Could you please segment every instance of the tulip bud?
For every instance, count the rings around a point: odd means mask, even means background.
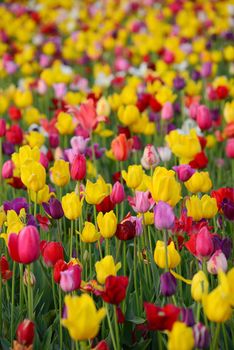
[[[35,327],[34,323],[30,320],[28,319],[24,319],[24,321],[23,321],[18,325],[16,333],[17,337],[17,341],[22,345],[26,345],[27,346],[32,344],[33,343],[34,335],[34,331]]]
[[[53,218],[54,219],[59,219],[64,216],[64,214],[62,206],[59,200],[53,197],[51,197],[48,203],[44,203],[43,201],[42,205],[47,214]]]
[[[160,160],[158,155],[154,146],[150,144],[149,144],[145,147],[143,155],[141,159],[141,163],[144,168],[147,169],[153,168],[158,164]]]
[[[71,167],[71,176],[73,180],[80,181],[84,179],[86,175],[86,161],[85,157],[81,154],[78,154],[74,159],[72,164]]]
[[[181,311],[181,321],[185,323],[186,325],[190,327],[194,325],[195,323],[193,312],[193,310],[189,308],[182,308]]]
[[[49,141],[50,147],[55,149],[56,148],[59,146],[59,134],[55,133],[51,133],[50,135],[49,133]]]
[[[197,119],[197,123],[201,130],[208,130],[212,125],[212,117],[210,111],[207,106],[201,105],[198,108],[197,112],[197,116],[196,121]]]
[[[169,120],[173,118],[174,112],[173,107],[171,103],[172,102],[166,102],[163,106],[161,113],[161,116],[162,120]]]
[[[162,161],[162,162],[166,162],[170,160],[171,158],[171,152],[170,148],[165,146],[166,147],[158,147],[157,150],[158,153]]]
[[[167,229],[171,229],[173,227],[175,219],[175,215],[173,211],[173,208],[168,204],[162,201],[159,201],[157,205],[155,206],[154,211],[154,221],[155,227],[159,230]]]
[[[99,342],[94,349],[95,350],[108,350],[110,349],[106,341],[104,340],[103,340]]]
[[[81,280],[81,274],[82,270],[80,266],[78,264],[70,266],[69,266],[67,270],[59,272],[61,277],[60,280],[60,285],[61,289],[65,292],[71,292],[80,288]]]
[[[219,274],[217,273],[221,270],[224,272],[228,271],[227,270],[227,260],[224,254],[221,249],[219,249],[215,251],[215,252],[210,258],[207,263],[207,269],[209,273],[214,274]]]
[[[64,250],[62,244],[58,242],[45,242],[44,240],[43,245],[41,251],[44,263],[49,267],[51,267],[55,265],[58,260],[63,260],[64,258]]]
[[[173,170],[175,170],[177,174],[179,180],[183,182],[188,181],[195,172],[195,171],[190,165],[186,164],[182,164],[178,166],[173,166]]]
[[[193,277],[191,287],[191,294],[194,300],[197,301],[201,301],[203,296],[204,295],[208,292],[209,284],[209,283],[205,274],[203,271],[198,271]]]
[[[5,136],[6,132],[6,123],[5,119],[1,118],[0,119],[0,136],[1,138]]]
[[[208,330],[202,323],[198,323],[193,326],[193,332],[195,343],[195,347],[201,349],[205,349],[209,348],[211,338]]]
[[[176,293],[177,283],[176,279],[170,272],[166,272],[160,276],[160,291],[163,296],[167,296],[167,297],[171,296]]]
[[[120,203],[124,200],[125,196],[124,188],[122,184],[118,181],[113,185],[112,192],[111,191],[110,197],[111,201],[115,204],[119,204]]]
[[[32,288],[35,284],[36,282],[36,280],[35,276],[32,271],[30,271],[30,275],[29,277],[28,269],[25,269],[24,271],[23,278],[23,282],[26,287],[27,285],[28,287],[29,283]]]
[[[12,160],[8,160],[3,164],[2,169],[2,178],[7,179],[11,178],[13,177],[14,163],[13,164]]]
[[[211,234],[210,233],[207,228],[208,227],[202,227],[198,233],[197,232],[196,243],[196,253],[197,255],[200,259],[207,258],[213,253],[214,247],[214,246]]]

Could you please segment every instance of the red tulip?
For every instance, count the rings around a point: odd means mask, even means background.
[[[41,243],[41,252],[43,259],[44,263],[49,267],[51,267],[55,265],[58,260],[63,260],[64,258],[64,250],[62,244],[58,242],[45,242]]]
[[[96,208],[97,212],[101,212],[105,213],[110,211],[114,209],[115,205],[111,200],[109,195],[105,197],[100,204],[96,205]]]
[[[68,269],[68,265],[65,261],[61,260],[59,260],[55,263],[53,272],[54,280],[56,283],[60,283],[60,279],[61,277],[60,273],[63,271],[67,270]]]
[[[9,264],[5,256],[3,256],[5,255],[1,256],[0,261],[0,269],[1,277],[3,280],[7,280],[11,278],[12,274],[12,271],[10,271],[9,266]]]
[[[71,166],[71,176],[73,180],[79,181],[84,179],[86,175],[86,160],[83,154],[78,154],[74,159]]]
[[[144,307],[146,314],[147,322],[149,331],[150,330],[161,330],[159,331],[167,330],[171,330],[174,323],[177,320],[180,313],[180,309],[173,305],[169,304],[168,304],[163,307],[159,307],[151,303],[145,302]]]
[[[116,235],[118,239],[123,240],[130,240],[134,238],[136,234],[135,224],[128,220],[126,221],[124,221],[124,222],[117,225]]]
[[[15,106],[10,106],[8,110],[8,112],[9,116],[12,121],[17,121],[21,119],[22,115],[20,109],[19,109]]]
[[[7,141],[15,145],[17,144],[18,145],[22,143],[23,139],[23,132],[19,125],[12,125],[6,132],[6,137]]]
[[[6,123],[5,119],[1,118],[0,119],[0,137],[4,137],[6,133]]]
[[[27,346],[32,344],[33,343],[34,335],[34,331],[35,327],[34,323],[30,320],[29,319],[25,319],[18,325],[16,333],[17,335],[17,340],[21,345],[25,345]]]
[[[132,141],[130,138],[129,140],[127,139],[125,134],[121,134],[114,139],[113,140],[111,144],[111,148],[115,158],[119,161],[123,161],[127,160],[130,152],[132,148]]]
[[[122,276],[114,276],[110,275],[112,276],[108,276],[105,282],[105,288],[102,294],[101,295],[103,300],[108,303],[116,305],[119,305],[121,301],[125,300],[126,294],[126,290],[128,286],[128,277]]]

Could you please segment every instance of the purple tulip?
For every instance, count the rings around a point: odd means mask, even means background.
[[[174,78],[173,83],[175,89],[178,90],[182,90],[185,86],[185,80],[181,77],[177,76],[179,77]]]
[[[147,212],[150,208],[151,204],[149,198],[149,191],[145,192],[137,191],[135,191],[135,197],[128,197],[129,204],[131,205],[135,212],[139,213],[143,213]]]
[[[181,311],[181,321],[185,323],[187,326],[192,327],[195,323],[193,312],[194,311],[190,308],[182,308]]]
[[[211,338],[208,329],[202,323],[198,323],[193,326],[193,331],[195,343],[195,347],[201,349],[205,349],[209,347]]]
[[[154,223],[156,228],[160,230],[166,229],[170,229],[174,226],[175,216],[173,209],[170,205],[165,202],[161,201],[160,200],[156,206],[155,205],[154,212]]]
[[[64,214],[62,207],[62,206],[59,200],[53,197],[51,197],[48,203],[42,203],[42,205],[47,214],[53,218],[54,219],[60,219]]]
[[[29,206],[26,199],[22,197],[18,197],[20,198],[16,198],[11,201],[5,201],[3,204],[4,211],[7,212],[9,210],[14,210],[19,216],[20,210],[24,208],[27,213]]]
[[[195,171],[190,165],[186,164],[184,164],[177,166],[173,166],[173,170],[175,170],[177,174],[180,181],[184,182],[190,179],[190,178],[195,172]]]
[[[167,273],[163,273],[160,277],[160,293],[164,296],[168,297],[173,295],[176,293],[177,283],[176,278],[169,272],[165,272]]]
[[[224,215],[228,220],[233,221],[234,219],[234,202],[233,202],[229,199],[225,198],[222,203],[222,208]]]

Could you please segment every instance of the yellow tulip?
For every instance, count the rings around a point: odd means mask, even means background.
[[[213,218],[216,214],[218,210],[217,203],[215,199],[207,195],[202,196],[200,200],[198,196],[192,195],[194,196],[192,196],[186,200],[187,216],[192,217],[194,221],[199,221],[203,218],[208,219]]]
[[[23,91],[20,90],[16,90],[14,97],[14,101],[17,107],[22,108],[28,107],[28,106],[32,105],[33,101],[33,97],[31,91],[27,90]]]
[[[225,104],[223,113],[225,121],[228,123],[234,122],[234,100],[230,101],[232,102],[226,102]]]
[[[70,180],[70,174],[69,167],[69,163],[61,159],[54,161],[54,165],[51,169],[50,167],[51,175],[51,181],[56,185],[60,187],[62,187],[66,185]]]
[[[45,139],[44,135],[40,133],[35,131],[32,131],[25,137],[30,147],[32,148],[36,146],[39,148],[44,144]]]
[[[44,202],[48,202],[52,195],[53,197],[54,193],[55,192],[50,192],[49,186],[46,184],[41,190],[36,193],[37,192],[30,191],[30,197],[33,202],[37,202],[37,204],[40,204]]]
[[[97,217],[97,223],[102,237],[107,238],[111,238],[115,234],[117,227],[117,219],[115,214],[112,209],[112,211],[108,212],[104,214],[101,212],[100,211]]]
[[[82,209],[82,203],[80,200],[79,196],[77,196],[75,192],[70,192],[72,193],[67,193],[66,195],[62,197],[62,206],[64,213],[65,217],[69,219],[70,220],[75,220],[81,215]]]
[[[190,178],[189,180],[184,183],[186,187],[188,190],[189,191],[193,193],[203,192],[207,192],[211,189],[212,185],[212,182],[209,176],[209,173],[207,172],[195,172]]]
[[[187,326],[186,324],[182,322],[177,321],[173,324],[173,328],[169,334],[168,345],[168,350],[192,350],[194,346],[195,341],[194,340],[193,332],[192,328]]]
[[[155,263],[161,268],[166,268],[166,260],[165,243],[162,241],[158,240],[155,247],[154,256]],[[178,252],[175,247],[173,240],[167,247],[167,252],[168,268],[170,269],[174,268],[180,264],[181,258]]]
[[[132,124],[137,122],[137,121],[140,117],[140,113],[138,109],[135,105],[127,105],[126,107],[122,106],[118,109],[118,117],[120,121],[123,125],[128,126],[132,125]]]
[[[86,243],[91,243],[95,242],[100,239],[100,234],[96,229],[95,225],[93,223],[89,222],[86,221],[83,229],[81,235],[81,240]]]
[[[95,268],[97,276],[97,279],[100,284],[104,284],[107,277],[111,275],[116,276],[117,272],[121,267],[121,263],[117,263],[115,266],[115,264],[113,256],[109,255],[108,255],[101,260],[95,263]]]
[[[180,184],[176,181],[175,174],[176,173],[172,170],[167,170],[166,168],[162,167],[156,167],[153,174],[152,178],[148,183],[148,187],[154,200],[157,202],[159,201],[163,201],[174,207],[179,201],[181,198],[181,188]]]
[[[73,134],[74,131],[76,126],[74,122],[73,121],[72,116],[69,114],[64,112],[60,112],[58,115],[57,120],[56,127],[61,135],[68,135]]]
[[[128,171],[127,173],[124,169],[122,172],[122,176],[126,183],[129,188],[136,189],[141,183],[143,179],[144,172],[141,165],[131,165],[128,167]]]
[[[31,161],[27,161],[22,165],[21,170],[21,179],[23,183],[27,188],[29,190],[36,192],[40,191],[45,185],[46,177],[46,173],[45,169],[39,162]]]
[[[65,302],[67,313],[67,317],[61,320],[62,325],[67,328],[72,339],[81,341],[84,340],[92,339],[98,334],[101,320],[104,318],[106,313],[104,308],[96,310],[95,304],[92,298],[87,294],[83,294],[80,296],[71,296],[69,295],[65,296]]]
[[[202,270],[198,272],[193,276],[191,288],[191,294],[194,300],[197,301],[201,301],[203,296],[204,295],[208,293],[209,285],[208,279],[207,278],[204,272]]]
[[[103,178],[99,175],[98,179],[97,179],[96,183],[92,183],[91,181],[87,180],[85,191],[85,199],[87,203],[92,204],[100,204],[104,198],[108,195],[110,191],[110,187],[105,182]]]

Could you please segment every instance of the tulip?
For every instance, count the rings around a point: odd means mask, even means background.
[[[41,243],[41,253],[44,263],[49,267],[51,267],[55,265],[57,261],[61,259],[62,261],[64,258],[64,250],[62,244],[58,242],[54,242],[50,241],[51,242],[46,242],[44,241],[42,245]]]
[[[178,203],[181,198],[181,188],[180,184],[176,181],[175,176],[175,172],[171,170],[167,170],[166,168],[162,167],[157,167],[154,171],[152,178],[148,185],[150,191],[153,198],[156,202],[161,201],[165,202],[172,206],[173,207]]]
[[[81,215],[82,209],[82,203],[80,200],[79,196],[77,196],[75,192],[70,192],[72,193],[67,193],[66,195],[62,197],[62,208],[64,212],[65,217],[69,219],[70,220],[75,220]]]
[[[19,108],[18,108],[14,106],[10,106],[8,110],[8,112],[9,116],[12,121],[17,121],[21,119],[22,118],[22,114]]]
[[[57,121],[56,125],[55,125],[57,129],[61,135],[68,135],[73,134],[73,133],[75,129],[75,123],[74,123],[72,118],[69,114],[64,112],[60,112],[57,117]]]
[[[18,326],[16,331],[17,339],[17,340],[21,345],[26,346],[33,344],[35,330],[35,326],[33,322],[32,321],[28,319],[24,319]]]
[[[13,164],[12,160],[8,160],[3,164],[2,169],[2,178],[4,179],[8,179],[13,177],[14,163]]]
[[[30,191],[30,198],[34,203],[41,204],[44,202],[48,202],[49,200],[54,194],[53,192],[50,192],[50,189],[48,185],[45,185],[42,189],[37,192],[37,193],[33,191]]]
[[[110,197],[111,201],[115,204],[119,204],[120,203],[124,200],[125,196],[124,187],[118,180],[114,185],[111,192]]]
[[[207,106],[201,105],[198,108],[197,113],[197,117],[196,119],[197,123],[201,130],[209,130],[212,125],[212,117],[210,111]]]
[[[36,281],[35,275],[34,275],[32,271],[30,271],[30,274],[28,270],[29,269],[25,269],[24,271],[23,278],[23,282],[25,286],[28,286],[33,287],[35,285]]]
[[[0,138],[4,137],[6,133],[6,120],[2,118],[0,118]]]
[[[102,299],[106,302],[111,304],[118,305],[124,300],[126,296],[126,292],[128,285],[129,282],[128,277],[120,276],[108,276],[105,281],[105,286],[104,290],[101,294]]]
[[[85,199],[87,203],[92,204],[100,204],[105,197],[109,194],[109,187],[105,182],[103,178],[99,175],[98,179],[97,179],[96,183],[92,183],[91,181],[87,180],[85,192]]]
[[[205,226],[201,228],[197,234],[196,241],[196,253],[200,260],[201,259],[206,259],[210,257],[213,252],[214,248],[212,237],[206,226]]]
[[[185,182],[185,186],[188,190],[189,191],[193,193],[203,192],[207,192],[211,189],[212,185],[212,182],[209,176],[209,173],[207,172],[199,172],[201,173],[195,172],[190,178],[189,180]]]
[[[229,140],[228,138],[226,145],[225,150],[227,157],[233,159],[234,157],[234,138],[230,138]]]
[[[224,254],[221,249],[219,249],[214,252],[214,253],[210,258],[207,263],[207,269],[209,273],[214,274],[219,274],[217,273],[221,270],[224,272],[226,272],[228,267],[227,262],[227,260]]]
[[[116,266],[113,257],[114,256],[108,255],[101,260],[95,263],[95,268],[97,276],[97,279],[100,284],[104,284],[106,280],[107,277],[111,275],[114,276],[116,276],[117,272],[121,267],[121,263],[117,263]]]
[[[202,323],[198,323],[193,326],[193,332],[195,343],[195,347],[201,349],[205,349],[209,348],[211,339],[208,329]]]
[[[54,266],[53,273],[53,275],[55,283],[60,283],[61,276],[61,272],[66,270],[68,269],[68,265],[65,261],[61,260],[57,260],[57,261]]]
[[[130,240],[134,238],[136,234],[136,224],[131,222],[130,220],[127,220],[117,225],[116,236],[118,239],[123,240],[125,241]]]
[[[13,125],[8,129],[7,129],[6,133],[6,137],[7,141],[13,144],[14,145],[20,145],[22,143],[23,139],[23,132],[19,125]]]
[[[81,280],[81,274],[82,270],[80,266],[77,263],[76,265],[72,265],[67,268],[69,269],[60,272],[60,285],[61,289],[65,292],[72,292],[80,288]]]
[[[53,197],[51,197],[48,202],[49,203],[42,203],[42,205],[47,214],[52,217],[52,218],[57,220],[58,219],[62,218],[64,215],[63,209],[61,204],[59,200]]]
[[[120,121],[123,125],[129,126],[137,122],[140,118],[140,114],[138,108],[134,105],[129,104],[126,107],[122,106],[118,109],[118,117]]]
[[[229,199],[224,199],[222,202],[222,210],[224,214],[225,217],[229,220],[233,221],[234,219],[234,201],[233,201]]]
[[[86,175],[86,160],[84,156],[80,154],[78,154],[74,159],[71,166],[71,176],[73,180],[80,181],[84,179]]]
[[[180,309],[173,305],[169,304],[168,304],[163,307],[159,307],[153,304],[146,302],[145,301],[144,306],[147,322],[147,328],[152,331],[153,330],[157,330],[161,331],[168,330],[170,331],[172,329],[173,325],[177,320],[180,312]]]
[[[128,171],[127,173],[124,169],[122,172],[122,176],[126,183],[129,188],[136,189],[141,183],[143,179],[143,170],[141,165],[131,165],[128,167]]]
[[[1,277],[3,281],[5,281],[11,278],[12,274],[12,272],[9,267],[9,264],[6,257],[3,254],[0,258],[0,275],[1,273],[0,279]]]
[[[171,158],[171,151],[169,147],[157,147],[157,151],[162,162],[168,162]]]
[[[96,128],[98,123],[99,119],[97,115],[93,100],[89,99],[86,102],[81,104],[79,110],[77,108],[70,106],[70,107],[69,111],[74,114],[74,115],[79,122],[83,129],[88,131],[89,132],[90,132]]]
[[[86,221],[80,237],[81,237],[81,240],[86,243],[92,243],[98,241],[100,238],[100,234],[101,233],[97,232],[95,225],[93,223],[89,222]]]
[[[194,325],[195,323],[193,312],[194,311],[190,308],[182,308],[181,311],[181,321],[185,323],[186,325],[190,327]]]
[[[157,205],[155,206],[154,211],[154,223],[155,227],[159,230],[167,229],[171,229],[174,225],[175,219],[175,215],[173,211],[173,208],[168,204],[162,201],[159,201]]]
[[[64,161],[65,160],[59,159],[61,160],[56,160],[54,163],[54,165],[51,169],[50,167],[51,175],[51,179],[54,184],[60,187],[64,187],[70,180],[70,174],[69,167],[69,163]]]
[[[209,284],[209,283],[205,274],[203,271],[198,271],[193,277],[191,287],[191,294],[194,300],[197,301],[201,301],[203,296],[208,292]]]
[[[109,195],[105,197],[100,204],[96,204],[96,208],[97,212],[101,212],[106,213],[114,209],[115,205],[111,200],[110,197],[110,195]]]
[[[192,328],[188,327],[182,322],[176,321],[173,325],[172,330],[169,334],[168,345],[168,350],[192,350],[194,346],[194,341],[193,332]]]
[[[226,102],[224,108],[223,112],[224,118],[227,123],[230,123],[234,122],[234,100],[230,101],[232,102]]]
[[[103,215],[102,211],[101,213],[100,211],[97,217],[97,223],[102,237],[106,238],[110,238],[115,234],[117,227],[117,220],[116,216],[113,211],[111,211]]]
[[[185,82],[184,78],[183,78],[179,76],[175,77],[173,81],[173,85],[176,90],[182,90],[185,86],[186,85]]]
[[[170,272],[166,272],[160,276],[160,293],[164,296],[168,297],[173,295],[176,293],[177,283],[176,279]]]
[[[87,294],[83,294],[80,296],[71,296],[69,295],[65,296],[65,302],[67,313],[67,317],[62,319],[62,325],[67,328],[72,339],[81,341],[84,340],[92,339],[98,334],[101,320],[103,319],[106,313],[104,308],[102,308],[97,311],[93,299]]]
[[[151,205],[151,203],[149,199],[149,191],[145,192],[137,191],[135,191],[135,197],[128,197],[129,204],[131,205],[135,212],[142,213],[146,212],[150,209]]]
[[[23,164],[21,168],[21,179],[23,183],[27,188],[28,190],[36,192],[40,191],[44,186],[45,184],[46,179],[46,175],[45,168],[39,163],[35,161],[28,161]]]
[[[198,111],[199,103],[195,101],[190,105],[189,110],[189,115],[191,119],[196,120]]]
[[[178,252],[175,248],[174,242],[173,241],[168,245],[167,250],[167,254],[168,266],[166,266],[165,242],[158,240],[156,244],[155,250],[154,253],[154,258],[155,262],[159,267],[164,269],[164,268],[168,267],[169,269],[174,268],[180,264],[181,258]]]
[[[116,160],[120,161],[124,161],[128,159],[130,152],[132,148],[132,141],[130,138],[128,141],[125,134],[121,134],[116,137],[116,138],[112,140],[111,147],[111,149]]]
[[[40,237],[37,229],[33,226],[27,226],[21,230],[18,235],[13,233],[9,235],[8,243],[8,247],[9,253],[11,257],[14,261],[19,262],[25,264],[29,264],[34,261],[37,260],[40,254]]]
[[[143,155],[141,159],[141,163],[143,167],[143,168],[147,169],[154,168],[156,167],[160,160],[156,150],[154,146],[150,144],[148,144],[145,148],[143,154]]]
[[[49,143],[50,147],[55,149],[56,148],[59,146],[59,136],[58,134],[54,132],[55,133],[50,133],[49,136]]]
[[[72,149],[75,153],[76,154],[84,154],[86,150],[87,146],[87,142],[88,143],[90,139],[89,138],[85,138],[82,136],[75,136],[73,137],[72,137],[70,142]]]
[[[162,120],[169,120],[173,118],[174,112],[173,107],[171,103],[172,102],[166,102],[163,106],[161,113],[161,116]]]
[[[212,62],[204,62],[201,69],[201,76],[204,78],[209,77],[212,73]]]
[[[213,218],[216,214],[218,210],[218,209],[215,198],[211,198],[210,196],[206,195],[204,195],[201,199],[194,195],[193,196],[187,199],[186,202],[187,214],[188,216],[193,218],[194,221],[199,221],[203,218],[208,219]]]
[[[195,171],[190,165],[186,164],[182,164],[178,166],[173,166],[173,170],[175,170],[177,174],[179,180],[183,182],[184,182],[188,181],[195,172]]]

